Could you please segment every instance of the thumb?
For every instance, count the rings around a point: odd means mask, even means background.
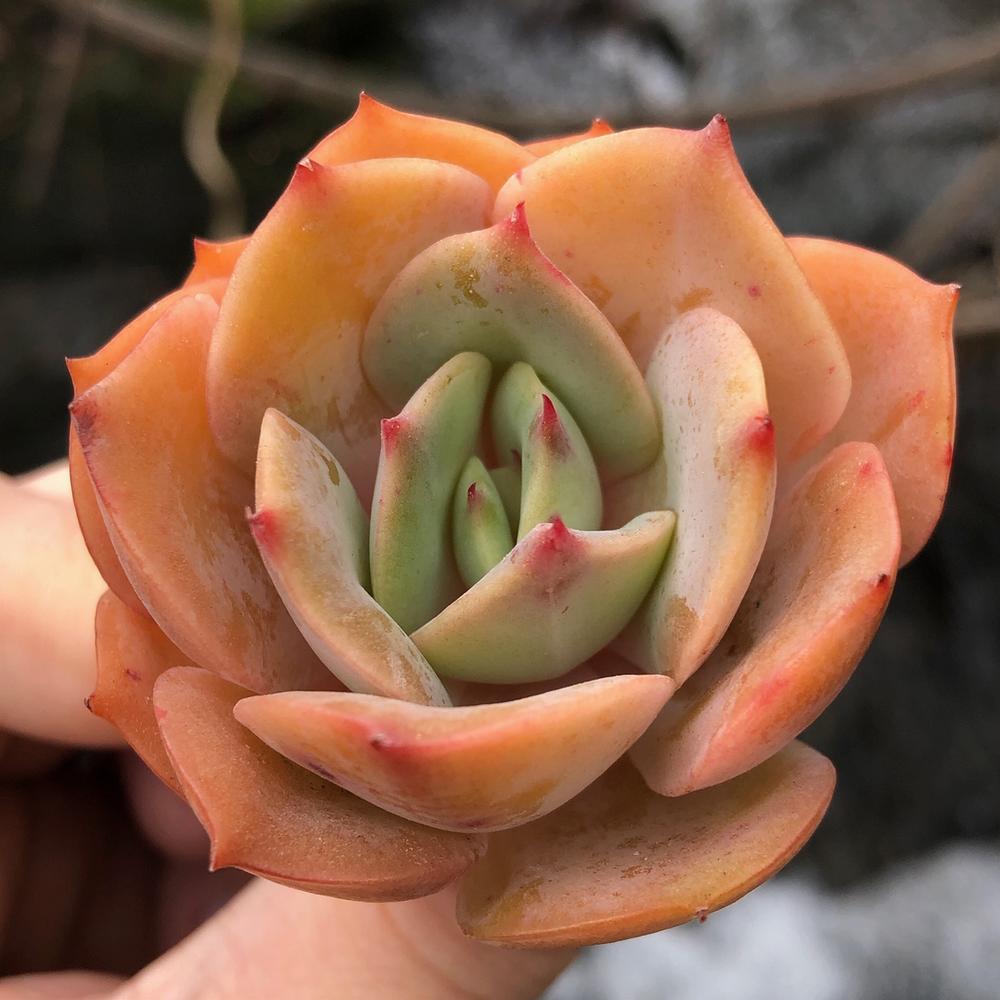
[[[86,550],[68,494],[65,471],[47,470],[44,481],[19,482],[0,474],[0,550],[3,554],[3,570],[0,574],[0,681],[0,729],[39,739],[83,745],[118,745],[121,741],[111,727],[85,710],[84,699],[93,689],[95,674],[94,615],[97,599],[106,587]]]
[[[115,1000],[200,996],[223,1000],[287,997],[291,1000],[320,1000],[334,995],[342,1000],[526,1000],[537,997],[574,957],[573,949],[520,951],[492,947],[465,938],[454,920],[455,892],[453,888],[424,899],[398,903],[361,903],[317,896],[257,879],[212,919],[114,994]]]

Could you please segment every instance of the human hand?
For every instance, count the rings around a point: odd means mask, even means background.
[[[16,974],[0,981],[0,1000],[44,998],[283,998],[471,998],[512,1000],[537,996],[573,957],[570,951],[514,952],[476,943],[462,936],[453,918],[454,894],[450,889],[426,899],[390,904],[359,903],[305,894],[229,870],[211,874],[206,871],[207,841],[189,808],[160,783],[130,751],[121,751],[118,733],[83,707],[94,681],[93,618],[96,601],[105,588],[86,551],[75,521],[63,464],[17,480],[0,476],[0,637],[0,972]],[[112,969],[116,974],[76,971],[90,968]]]

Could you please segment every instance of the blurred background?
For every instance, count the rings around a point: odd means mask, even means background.
[[[783,231],[839,237],[891,252],[928,277],[964,285],[956,329],[961,409],[952,488],[942,523],[926,550],[901,574],[884,627],[848,688],[806,738],[833,758],[841,776],[833,806],[815,838],[784,875],[707,923],[589,952],[551,991],[552,999],[743,998],[996,998],[1000,979],[1000,557],[1000,8],[994,0],[550,0],[543,8],[528,1],[427,0],[3,0],[0,20],[0,471],[20,473],[63,454],[70,389],[62,358],[92,352],[145,303],[174,286],[191,264],[191,235],[231,236],[259,222],[305,149],[352,112],[359,89],[408,109],[472,119],[526,138],[582,127],[597,114],[619,127],[642,123],[701,126],[718,110],[727,114],[749,179]]]

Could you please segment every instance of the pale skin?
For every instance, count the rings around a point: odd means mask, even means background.
[[[66,967],[66,971],[0,978],[0,1000],[71,998],[244,1000],[257,997],[443,1000],[511,1000],[538,996],[574,956],[571,951],[510,951],[474,943],[462,935],[453,919],[453,891],[401,904],[362,904],[307,894],[233,872],[206,873],[206,839],[189,810],[122,746],[118,733],[83,707],[94,679],[93,618],[96,601],[105,588],[86,551],[74,517],[64,462],[18,479],[0,476],[0,895],[0,968]],[[112,765],[122,767],[124,795],[112,797],[91,792]],[[77,970],[107,958],[124,969],[148,962],[132,979]],[[121,750],[117,763],[106,753],[79,761],[72,752],[81,749]]]

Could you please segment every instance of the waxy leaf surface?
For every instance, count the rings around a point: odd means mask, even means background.
[[[671,538],[675,517],[670,511],[655,511],[642,514],[615,531],[575,531],[557,521],[537,525],[499,564],[436,617],[412,635],[412,639],[437,672],[444,677],[492,683],[514,683],[558,677],[598,652],[624,627],[642,601],[659,570]]]
[[[71,414],[118,554],[133,586],[161,629],[194,662],[232,678],[259,692],[328,685],[329,676],[314,656],[285,611],[258,556],[243,516],[252,496],[250,481],[233,468],[215,448],[208,426],[204,376],[209,340],[218,310],[210,296],[198,294],[179,300],[110,374],[74,401]]]
[[[642,510],[666,508],[677,512],[675,540],[650,596],[616,644],[616,648],[645,671],[668,673],[680,686],[714,648],[733,617],[757,565],[770,524],[775,485],[774,431],[770,420],[762,370],[752,344],[736,323],[712,309],[704,308],[685,313],[668,328],[649,365],[647,381],[661,408],[664,446],[660,459],[646,472],[623,484],[607,496],[608,515],[616,524]]]
[[[645,934],[701,917],[738,899],[780,869],[806,842],[827,809],[835,781],[834,769],[824,756],[797,742],[767,762],[721,786],[673,799],[653,794],[625,762],[609,772],[578,797],[537,822],[491,836],[488,851],[459,884],[458,920],[466,935],[505,946],[544,947],[602,943]]]
[[[281,754],[391,812],[438,828],[460,831],[493,831],[528,822],[557,808],[599,776],[635,741],[674,689],[668,678],[627,675],[581,683],[524,699],[462,708],[434,708],[363,695],[304,692],[250,698],[237,704],[235,717]]]
[[[413,643],[365,589],[368,579],[368,521],[345,471],[319,440],[274,409],[267,411],[262,425],[255,486],[256,509],[249,524],[268,571],[295,622],[321,660],[349,689],[420,702],[448,704],[448,695]]]
[[[719,117],[699,132],[660,128],[638,129],[590,139],[552,153],[516,174],[499,194],[493,218],[503,218],[518,203],[524,201],[537,244],[607,315],[643,369],[664,329],[675,317],[696,306],[709,305],[735,320],[748,334],[762,361],[782,461],[800,457],[834,426],[845,406],[850,390],[850,373],[844,350],[834,329],[783,238],[752,191],[737,162],[725,121]]]
[[[484,181],[451,164],[385,158],[330,168],[306,160],[298,166],[289,185],[241,253],[222,306],[208,365],[208,397],[212,429],[221,450],[242,468],[251,471],[264,410],[275,406],[317,435],[338,458],[363,497],[370,498],[378,454],[378,426],[385,411],[360,372],[360,339],[373,307],[394,275],[421,250],[445,235],[481,227],[490,195]]]
[[[524,214],[521,210],[488,230],[446,238],[413,259],[393,281],[372,317],[364,337],[363,366],[373,386],[389,406],[401,407],[420,384],[457,352],[474,350],[487,356],[500,373],[513,362],[524,361],[553,389],[579,424],[603,474],[614,477],[639,471],[653,460],[660,444],[656,416],[641,374],[616,333],[600,311],[539,250],[529,232]]]
[[[331,783],[323,781],[274,752],[232,717],[233,706],[251,692],[205,671],[183,667],[168,671],[155,683],[154,704],[164,742],[186,796],[212,840],[212,869],[230,866],[306,891],[365,901],[409,899],[434,892],[456,879],[483,850],[482,838],[433,830],[385,813]]]
[[[959,287],[930,284],[897,262],[882,255],[846,244],[810,238],[793,238],[789,242],[810,283],[826,307],[845,346],[853,375],[853,389],[844,416],[830,435],[790,473],[788,487],[826,452],[844,441],[869,441],[879,446],[895,490],[902,536],[901,561],[905,564],[923,547],[940,515],[950,474],[955,428],[956,387],[952,325]]]
[[[462,167],[482,177],[494,192],[517,170],[534,160],[534,154],[508,137],[470,124],[399,111],[362,93],[356,113],[343,125],[322,140],[308,156],[316,162],[331,166],[355,161],[386,157],[413,157],[441,161]]]
[[[728,779],[758,764],[795,737],[825,709],[844,685],[874,635],[892,591],[901,540],[891,483],[877,448],[869,444],[846,443],[837,448],[802,480],[775,512],[772,528],[758,570],[734,621],[712,656],[678,693],[632,751],[632,757],[650,787],[664,795],[680,795]]]

